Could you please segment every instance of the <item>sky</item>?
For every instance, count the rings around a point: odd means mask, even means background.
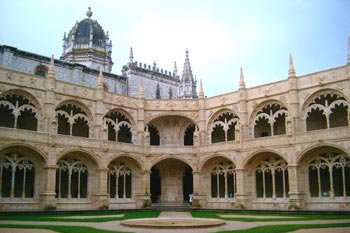
[[[202,79],[205,95],[210,97],[238,90],[240,67],[242,67],[247,88],[282,80],[288,78],[289,54],[292,54],[297,77],[303,75],[347,64],[348,40],[350,33],[350,0],[189,0],[67,0],[0,0],[0,44],[12,46],[22,50],[50,57],[52,53],[57,59],[62,55],[63,36],[66,31],[67,35],[76,22],[85,19],[87,8],[91,6],[93,14],[92,19],[97,20],[106,32],[108,31],[113,44],[112,57],[114,64],[112,72],[120,75],[122,67],[128,62],[130,47],[133,47],[134,60],[151,65],[155,60],[158,67],[172,72],[176,61],[180,75],[182,72],[186,49],[188,49],[193,74],[198,80]]]

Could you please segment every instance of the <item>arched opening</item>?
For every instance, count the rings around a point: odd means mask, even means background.
[[[44,77],[46,77],[48,73],[48,68],[45,66],[43,65],[39,65],[35,67],[34,71],[34,75]]]
[[[239,120],[239,118],[231,112],[224,112],[216,118],[213,122],[211,126],[211,142],[213,143],[231,141],[235,140],[235,130]]]
[[[286,118],[288,113],[286,108],[281,105],[277,103],[273,103],[263,106],[261,110],[256,113],[254,120],[254,138],[264,137],[271,136],[286,134]]]
[[[193,181],[192,168],[185,163],[177,159],[166,159],[154,165],[151,169],[150,181],[151,187],[150,186],[151,196],[152,202],[156,203],[167,204],[178,204],[188,202],[189,195],[193,193]]]
[[[193,141],[194,133],[196,128],[195,128],[196,126],[192,124],[190,125],[186,128],[186,129],[184,137],[184,143],[185,147],[187,145],[193,145]]]
[[[31,103],[26,97],[19,95],[15,94],[10,94],[0,98],[0,114],[1,118],[0,122],[0,126],[12,128],[16,128],[21,129],[36,131],[38,127],[37,110],[33,103]]]
[[[149,125],[148,127],[150,138],[150,145],[151,145],[155,146],[153,145],[159,146],[160,144],[160,138],[159,133],[156,127],[152,125]]]
[[[89,137],[89,120],[87,115],[80,107],[73,104],[68,103],[61,106],[56,109],[57,118],[58,124],[58,134],[69,135],[74,136],[85,137]]]
[[[126,143],[132,143],[132,131],[133,131],[130,120],[123,114],[122,113],[117,111],[113,111],[108,114],[104,117],[104,119],[107,125],[108,133],[108,140],[111,141],[116,141]]]
[[[156,168],[152,168],[151,170],[150,179],[150,187],[151,197],[152,203],[156,203],[160,202],[161,194],[161,178],[159,173],[157,169]]]
[[[108,167],[108,188],[109,198],[120,199],[132,198],[132,171],[127,164],[118,162],[119,161],[115,161],[115,162],[110,163]]]

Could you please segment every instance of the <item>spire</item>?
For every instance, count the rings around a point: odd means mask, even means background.
[[[177,71],[178,73],[177,66],[176,62],[174,62],[174,72],[173,72],[175,77],[176,75],[177,77]]]
[[[202,79],[200,79],[199,95],[199,98],[204,98],[204,94],[202,82]]]
[[[348,49],[347,60],[347,64],[349,64],[350,66],[350,35],[348,38]]]
[[[98,78],[97,89],[103,90],[104,89],[103,78],[102,68],[100,65],[100,69]]]
[[[91,17],[93,14],[92,10],[91,12],[91,7],[88,7],[88,12],[87,10],[86,15],[88,18],[92,18]]]
[[[292,56],[290,53],[289,60],[289,64],[288,77],[294,77],[296,76],[293,62]]]
[[[143,99],[144,97],[144,92],[143,83],[142,80],[139,88],[139,98]]]
[[[197,91],[196,82],[193,77],[193,76],[189,59],[189,52],[187,48],[186,50],[186,55],[183,70],[181,79],[180,83],[179,92],[179,97],[182,98],[197,98]]]
[[[240,67],[240,78],[239,85],[239,89],[244,89],[245,88],[245,84],[243,72],[242,67]]]
[[[55,79],[55,75],[54,60],[54,55],[52,55],[49,67],[48,74],[48,78],[52,78]]]
[[[129,63],[132,64],[133,62],[133,58],[134,58],[133,54],[133,50],[131,46],[130,48],[130,52],[129,59]]]
[[[189,52],[187,48],[186,51],[186,55],[183,71],[182,78],[184,82],[192,82],[193,77],[191,68],[189,58]]]

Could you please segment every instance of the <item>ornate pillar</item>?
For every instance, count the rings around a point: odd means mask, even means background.
[[[50,151],[49,151],[47,164],[44,167],[42,174],[43,189],[42,190],[39,194],[40,204],[40,209],[48,210],[52,209],[56,209],[57,205],[56,200],[56,194],[55,190],[56,184],[56,173],[57,167],[56,162],[56,156],[55,151],[52,147]]]
[[[192,204],[194,207],[198,207],[206,205],[205,204],[205,194],[204,196],[201,192],[200,186],[201,184],[201,177],[202,173],[197,171],[194,171],[192,172],[193,176],[193,197]]]
[[[108,169],[104,167],[102,168],[100,168],[96,169],[96,177],[92,178],[93,183],[96,182],[95,184],[97,192],[95,194],[91,195],[94,205],[95,208],[102,209],[108,209],[109,205],[108,198],[107,185]]]
[[[247,169],[241,168],[237,168],[235,169],[236,173],[237,189],[235,201],[236,201],[236,208],[246,209],[247,208],[249,209],[251,205],[251,194],[249,189],[250,187],[250,185],[246,185],[251,183],[249,179],[248,181],[248,173]]]
[[[149,170],[145,170],[140,172],[140,180],[135,184],[138,184],[134,186],[136,190],[135,191],[135,197],[137,204],[136,208],[144,208],[149,207],[153,204],[152,203],[150,196],[151,196],[150,189],[150,177],[151,171]]]
[[[302,178],[300,175],[300,167],[296,164],[291,164],[289,165],[288,166],[289,188],[289,209],[293,209],[297,210],[300,209],[304,209],[305,205],[305,194],[301,187],[303,182],[302,183]]]

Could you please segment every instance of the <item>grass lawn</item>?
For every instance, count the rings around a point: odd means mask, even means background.
[[[207,218],[222,219],[228,221],[254,222],[269,222],[284,221],[282,222],[289,221],[297,221],[320,220],[331,220],[350,219],[350,214],[321,214],[307,213],[301,214],[297,213],[258,213],[250,212],[238,213],[220,212],[222,213],[214,212],[209,212],[193,211],[191,213],[193,217],[202,218]],[[241,215],[243,217],[223,217],[223,215],[230,215],[228,214]],[[259,218],[255,218],[252,216],[262,216],[267,217],[263,219]],[[285,218],[274,218],[274,216],[281,216]],[[251,216],[253,217],[247,217],[247,215]],[[267,218],[270,216],[272,218]]]
[[[19,215],[12,213],[10,214],[0,215],[0,220],[6,220],[29,221],[38,221],[61,222],[103,222],[121,220],[140,218],[155,218],[159,216],[160,212],[158,211],[137,211],[133,212],[109,212],[83,213],[55,213],[37,214],[39,215],[28,213],[29,214],[23,213]],[[74,216],[96,216],[96,218],[78,219],[68,218]],[[106,217],[100,218],[97,216],[101,215],[105,216],[110,215],[119,215],[123,215],[123,217]]]

